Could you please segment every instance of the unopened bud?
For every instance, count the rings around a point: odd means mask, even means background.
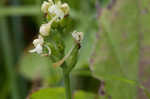
[[[63,3],[65,4],[62,4],[61,8],[65,15],[68,15],[69,13],[70,8],[69,7],[67,3]]]
[[[80,32],[74,31],[72,34],[73,37],[76,41],[81,42],[83,39],[83,32]]]
[[[41,10],[42,12],[47,13],[48,11],[48,7],[49,9],[50,3],[45,1],[44,1],[42,5]]]
[[[50,23],[45,23],[47,24],[42,24],[40,28],[40,31],[39,31],[42,36],[48,36],[50,31],[51,25]]]

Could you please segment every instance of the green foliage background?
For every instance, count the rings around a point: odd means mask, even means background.
[[[150,54],[149,48],[150,44],[149,36],[150,18],[150,0],[61,0],[70,4],[71,10],[70,16],[72,19],[74,25],[67,23],[68,27],[66,27],[67,32],[74,29],[83,32],[85,36],[82,45],[78,62],[76,68],[72,71],[71,80],[72,89],[74,93],[73,94],[74,99],[142,99],[146,99],[150,98],[149,90],[150,90],[149,80],[150,72],[149,64]],[[26,99],[27,96],[33,99],[65,99],[65,97],[63,85],[62,72],[60,68],[54,68],[51,61],[45,57],[41,57],[35,54],[29,54],[28,50],[32,48],[31,44],[33,39],[37,37],[39,25],[44,21],[44,18],[40,11],[40,6],[43,0],[1,0],[0,3],[0,69],[0,99]],[[67,53],[72,46],[73,43],[71,33],[64,33],[64,41],[66,46],[65,53]]]

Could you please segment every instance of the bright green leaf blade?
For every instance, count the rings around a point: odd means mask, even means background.
[[[65,89],[63,88],[44,88],[46,89],[42,89],[34,93],[30,96],[30,99],[66,99],[65,96]],[[73,96],[75,97],[72,99],[100,99],[100,97],[92,93],[81,91],[76,91]]]
[[[92,93],[81,91],[77,91],[76,93],[75,91],[74,98],[75,99],[100,99],[100,97]]]
[[[36,92],[31,95],[30,99],[65,99],[65,93],[63,92],[65,92],[64,88],[45,88],[47,89],[42,89]]]

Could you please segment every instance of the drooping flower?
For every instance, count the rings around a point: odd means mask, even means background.
[[[83,39],[83,32],[80,32],[74,31],[72,34],[73,37],[76,41],[81,42]]]
[[[34,49],[29,51],[31,53],[35,53],[35,52],[39,54],[42,54],[43,52],[43,47],[44,41],[43,37],[39,35],[38,39],[35,39],[33,42],[33,44],[35,48]]]

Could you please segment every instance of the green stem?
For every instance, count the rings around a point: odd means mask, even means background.
[[[70,73],[66,73],[65,67],[64,65],[63,70],[64,83],[66,94],[66,99],[72,99],[72,94],[70,84]]]
[[[70,73],[75,66],[77,62],[78,57],[78,53],[80,48],[79,46],[81,45],[77,44],[72,48],[74,49],[71,49],[71,54],[69,51],[69,58],[67,55],[67,61],[66,59],[67,63],[66,65],[66,62],[63,63],[61,67],[62,67],[63,70],[64,82],[66,93],[66,99],[72,99],[72,94],[70,84]]]

